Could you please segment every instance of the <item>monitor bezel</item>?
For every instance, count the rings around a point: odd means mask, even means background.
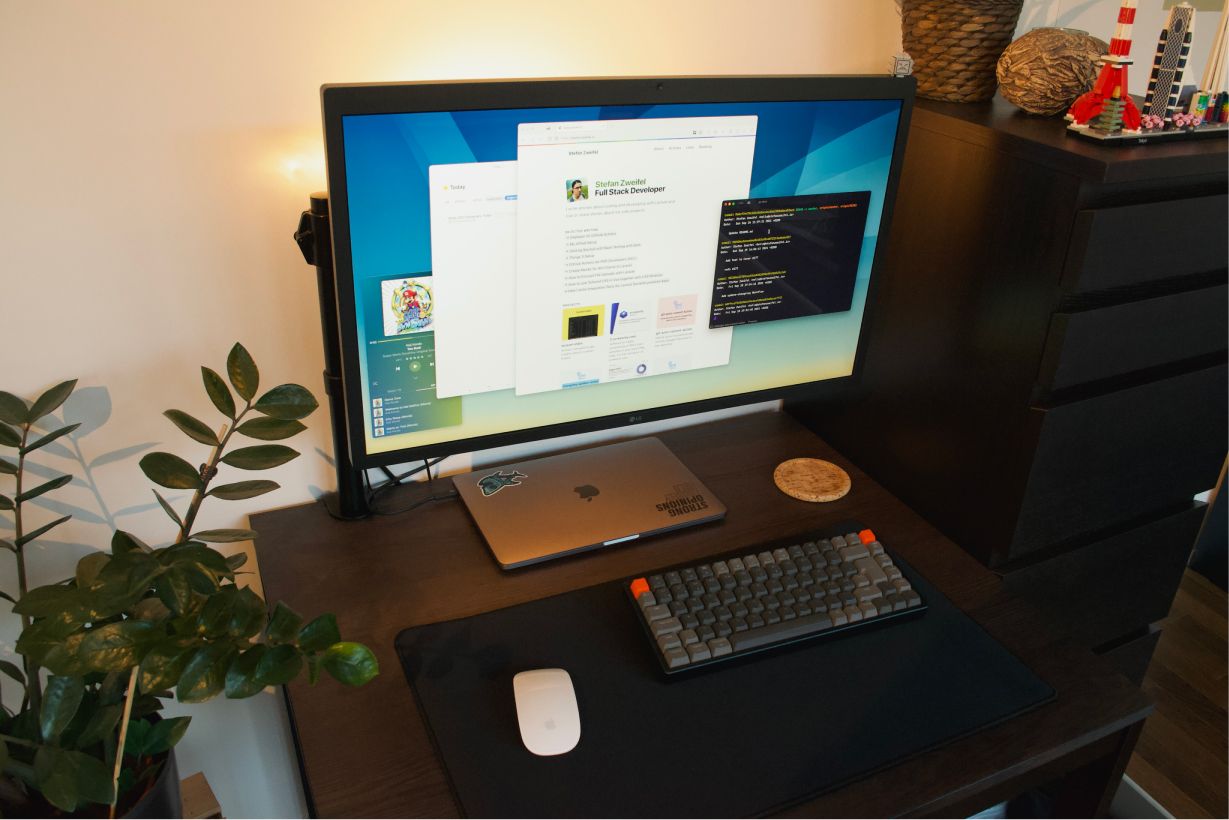
[[[338,326],[340,332],[345,422],[352,463],[358,468],[378,467],[644,423],[772,400],[813,399],[846,387],[861,375],[873,295],[877,292],[915,94],[915,79],[888,75],[795,75],[743,77],[662,77],[454,81],[323,85],[321,91]],[[667,104],[867,100],[899,100],[901,104],[877,241],[871,263],[868,290],[850,375],[588,418],[373,453],[368,452],[363,424],[361,370],[349,225],[343,118],[355,115],[415,113],[464,110]]]

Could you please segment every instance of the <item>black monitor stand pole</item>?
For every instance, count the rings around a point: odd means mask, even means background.
[[[346,425],[345,400],[341,377],[341,354],[327,193],[319,192],[310,196],[310,210],[302,212],[294,238],[308,263],[316,267],[325,361],[323,376],[328,399],[338,491],[336,496],[328,495],[323,500],[333,517],[345,519],[365,518],[370,512],[361,473],[351,462]]]

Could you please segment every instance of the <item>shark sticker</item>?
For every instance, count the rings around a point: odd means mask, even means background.
[[[510,473],[506,474],[501,471],[497,471],[480,479],[477,484],[484,497],[491,496],[507,486],[517,486],[521,484],[520,480],[529,476],[514,470]]]

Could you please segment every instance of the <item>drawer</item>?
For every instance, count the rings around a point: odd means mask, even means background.
[[[1196,493],[1213,487],[1226,453],[1226,366],[1219,365],[1048,409],[1032,408],[1032,423],[1036,425],[1037,442],[1009,553],[1009,560],[1045,547],[1181,505]]]
[[[1127,206],[1079,211],[1076,217],[1063,276],[1063,288],[1070,292],[1099,291],[1218,270],[1226,267],[1226,246],[1229,229],[1229,196],[1219,195]]]
[[[1042,360],[1038,381],[1043,388],[1056,390],[1223,351],[1227,349],[1229,285],[1183,292],[1104,308],[1073,313],[1056,313],[1053,317]]]
[[[1117,640],[1167,616],[1207,507],[1204,503],[1194,502],[1186,509],[1124,532],[1005,574],[1004,583],[1009,590],[1047,612],[1061,634],[1091,649]]]
[[[1102,653],[1102,657],[1109,661],[1126,677],[1138,686],[1142,684],[1161,634],[1159,626],[1153,625],[1146,633]]]

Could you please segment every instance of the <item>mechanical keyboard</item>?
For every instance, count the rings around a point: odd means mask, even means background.
[[[795,642],[869,628],[903,617],[921,614],[927,607],[908,578],[870,529],[847,525],[772,544],[761,545],[726,555],[628,580],[625,587],[663,671],[671,674],[709,666]]]

